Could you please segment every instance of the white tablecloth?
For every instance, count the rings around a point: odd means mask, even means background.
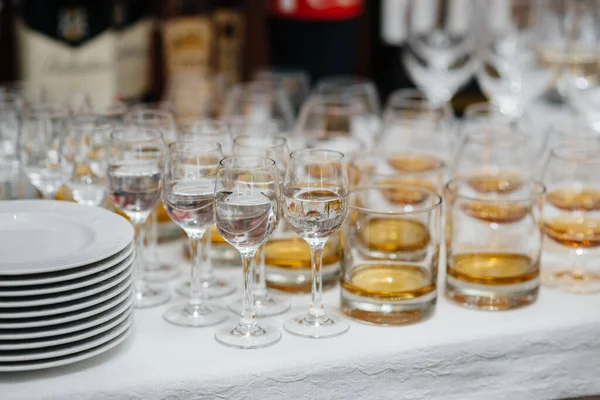
[[[168,306],[136,311],[134,332],[124,344],[100,357],[70,366],[40,372],[0,374],[0,399],[281,399],[309,398],[314,399],[462,399],[558,399],[600,393],[600,295],[577,296],[543,288],[536,304],[522,309],[497,313],[468,310],[452,304],[440,295],[436,313],[429,321],[405,327],[379,327],[352,322],[350,331],[343,336],[319,340],[305,339],[284,333],[281,342],[271,347],[258,350],[237,350],[222,346],[214,340],[214,327],[195,329],[172,326],[162,320],[161,315]],[[294,310],[268,321],[281,328],[283,320],[306,309],[310,296],[294,297]],[[161,250],[162,258],[183,264],[181,242],[165,245]],[[241,285],[241,270],[233,269],[217,269],[219,276],[232,278]],[[339,303],[338,289],[325,294],[326,304],[335,308]],[[233,324],[237,318],[232,314],[228,323]],[[226,304],[230,297],[218,302]]]

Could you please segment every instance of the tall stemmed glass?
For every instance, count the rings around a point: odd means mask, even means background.
[[[280,182],[284,182],[283,181],[289,158],[289,152],[286,139],[280,136],[265,137],[245,136],[239,136],[234,139],[233,152],[235,156],[255,156],[268,158],[274,160],[276,164],[275,166],[280,175]],[[272,294],[267,291],[265,266],[265,258],[266,250],[264,245],[260,247],[259,256],[258,267],[255,271],[254,278],[254,304],[256,315],[259,317],[281,314],[289,309],[291,305],[290,301]],[[237,312],[241,311],[243,301],[239,300],[230,305],[231,309]]]
[[[179,271],[177,267],[168,263],[161,262],[157,249],[158,245],[158,222],[169,222],[169,218],[161,207],[157,207],[150,215],[150,228],[144,227],[145,243],[147,247],[145,254],[145,262],[143,265],[148,281],[164,282],[179,276]],[[159,131],[166,146],[175,141],[177,131],[174,116],[172,112],[165,110],[151,108],[150,104],[143,107],[137,107],[131,110],[125,117],[125,125],[154,130]]]
[[[242,257],[243,271],[243,304],[240,322],[234,327],[216,331],[216,340],[227,346],[242,348],[257,348],[272,345],[280,339],[281,335],[280,331],[268,325],[258,325],[255,316],[253,294],[253,260],[259,247],[268,240],[278,226],[280,216],[279,199],[280,194],[278,177],[279,173],[273,160],[260,157],[242,156],[236,156],[221,160],[215,190],[215,219],[218,230],[225,240],[237,249]]]
[[[423,92],[431,103],[440,104],[448,102],[453,96],[471,77],[476,67],[474,27],[474,17],[475,1],[432,0],[426,1],[413,0],[408,3],[408,34],[407,45],[403,54],[403,61],[413,81]]]
[[[21,137],[21,154],[24,170],[34,187],[39,190],[45,199],[54,199],[59,188],[69,180],[73,171],[72,148],[68,146],[69,132],[67,128],[68,118],[68,111],[63,107],[51,104],[46,104],[30,108],[23,117]]]
[[[343,154],[335,151],[318,149],[297,150],[291,154],[284,183],[284,215],[291,228],[309,244],[311,250],[312,270],[312,301],[308,313],[303,316],[298,316],[286,321],[283,327],[291,333],[301,336],[316,338],[329,337],[342,334],[350,328],[348,323],[326,313],[323,308],[322,299],[322,256],[324,247],[329,237],[340,229],[347,215],[347,199],[349,187],[346,165]]]
[[[143,265],[144,237],[141,233],[142,228],[150,213],[159,205],[164,162],[164,143],[160,132],[153,130],[135,127],[114,130],[111,134],[108,147],[108,166],[107,177],[108,193],[115,206],[125,214],[133,224],[136,235],[135,243],[136,251],[133,291],[135,308],[141,308],[150,307],[164,303],[169,300],[170,294],[165,290],[148,286],[142,266]]]
[[[169,308],[163,316],[168,322],[178,325],[196,327],[212,325],[225,321],[228,317],[228,313],[219,307],[203,303],[202,281],[212,276],[209,265],[203,262],[203,254],[206,250],[203,245],[203,236],[212,223],[214,216],[214,190],[218,164],[222,157],[221,147],[217,142],[211,141],[203,142],[175,142],[169,145],[163,182],[162,195],[163,204],[170,218],[185,231],[189,239],[192,266],[191,271],[190,297],[188,301]]]

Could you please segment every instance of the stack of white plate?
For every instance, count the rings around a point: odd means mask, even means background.
[[[0,202],[0,371],[18,371],[48,368],[68,364],[95,356],[116,346],[128,336],[132,322],[131,267],[134,258],[133,229],[127,220],[105,209],[83,206],[67,202],[32,200]]]

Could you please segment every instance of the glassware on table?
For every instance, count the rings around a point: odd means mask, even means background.
[[[280,216],[279,203],[280,198],[279,173],[273,160],[260,157],[244,156],[236,156],[220,160],[215,190],[215,220],[219,234],[240,252],[243,268],[243,303],[240,321],[235,327],[218,330],[215,336],[216,340],[225,345],[240,348],[256,348],[269,346],[280,340],[281,334],[279,330],[267,325],[257,323],[254,309],[253,286],[254,269],[253,261],[260,246],[266,242],[277,228]]]
[[[600,245],[600,180],[597,175],[600,165],[600,146],[598,141],[586,141],[583,140],[553,148],[547,161],[542,178],[548,189],[544,211],[543,231],[552,242],[569,248],[569,259],[567,264],[559,267],[545,267],[542,276],[542,282],[546,285],[565,291],[577,293],[595,293],[600,291],[600,267],[591,258],[597,258],[592,251]]]
[[[349,207],[348,216],[342,232],[342,252],[341,307],[343,312],[353,318],[370,323],[386,325],[395,325],[419,322],[430,317],[434,312],[437,296],[436,288],[441,230],[441,197],[434,192],[416,187],[384,184],[375,184],[352,189],[348,198]],[[399,198],[398,193],[411,194]]]
[[[73,199],[80,204],[92,206],[103,206],[106,199],[106,184],[105,180],[107,164],[106,155],[106,148],[113,126],[94,116],[77,116],[70,119],[70,143],[73,147],[74,157],[74,167],[72,175],[66,185],[71,192]]]
[[[424,93],[429,101],[434,104],[443,104],[449,102],[457,91],[468,82],[475,70],[477,63],[476,56],[475,15],[476,1],[431,0],[426,2],[415,0],[406,3],[408,7],[406,13],[408,34],[405,48],[402,54],[404,65],[416,86]]]
[[[275,120],[285,129],[292,128],[294,121],[294,112],[292,104],[286,92],[280,87],[269,82],[259,81],[253,81],[245,83],[234,85],[227,94],[222,115],[223,117],[234,116],[243,116],[252,123]]]
[[[343,154],[336,151],[317,149],[306,149],[293,152],[290,156],[283,189],[283,213],[292,230],[309,244],[311,251],[312,277],[312,301],[307,314],[294,317],[285,322],[284,326],[287,331],[296,335],[315,338],[331,337],[345,333],[349,328],[349,324],[345,321],[325,312],[322,301],[322,261],[323,251],[328,239],[340,229],[346,218],[348,208],[347,199],[349,187],[347,168]]]
[[[300,107],[309,95],[310,89],[310,78],[308,74],[305,70],[281,67],[273,67],[269,68],[261,68],[255,72],[253,79],[257,81],[263,81],[270,82],[282,88],[287,93],[295,113],[299,111]]]
[[[539,53],[546,40],[548,28],[544,13],[547,5],[542,0],[485,0],[481,4],[479,20],[481,26],[480,33],[482,42],[479,48],[480,65],[477,70],[477,79],[483,91],[490,100],[499,107],[501,113],[517,120],[537,98],[552,86],[558,76],[559,67],[544,62]]]
[[[457,177],[446,185],[446,247],[447,257],[446,295],[455,302],[465,307],[486,310],[507,310],[531,304],[536,300],[539,288],[539,276],[543,234],[541,230],[542,218],[541,218],[545,189],[541,183],[530,179],[523,179],[515,190],[486,192],[475,190],[467,178]]]
[[[231,156],[232,152],[232,144],[233,142],[232,133],[227,123],[219,120],[202,118],[193,118],[182,121],[179,127],[179,138],[185,140],[213,140],[219,143],[225,156]]]
[[[58,190],[70,179],[73,171],[73,160],[72,147],[68,145],[69,135],[68,123],[69,117],[67,109],[58,105],[49,103],[30,107],[24,114],[22,118],[21,139],[21,157],[23,168],[33,185],[41,192],[43,197],[47,199],[54,199]]]
[[[450,103],[435,103],[429,102],[425,96],[419,91],[415,89],[408,89],[399,89],[391,93],[386,103],[383,113],[383,124],[387,121],[402,120],[411,120],[415,119],[430,120],[437,123],[438,121],[442,125],[448,125],[449,129],[454,123],[454,115]]]
[[[20,166],[19,143],[19,136],[23,106],[22,102],[19,96],[12,94],[3,94],[0,92],[0,193],[0,199],[5,200],[13,199],[17,194],[15,190],[15,185],[19,179],[21,170]]]
[[[285,230],[285,224],[280,223],[278,228],[270,239],[260,247],[255,267],[254,282],[254,305],[256,316],[262,317],[280,314],[288,310],[291,305],[290,301],[267,291],[266,259],[272,260],[274,254],[286,253],[292,246],[278,235],[279,231]],[[280,184],[283,180],[289,158],[289,152],[286,139],[280,136],[265,136],[261,137],[249,136],[239,136],[234,139],[233,150],[234,156],[253,156],[269,158],[275,161],[275,166],[280,175]],[[240,312],[242,308],[242,300],[238,300],[228,306],[235,312]]]
[[[180,272],[177,266],[161,261],[158,252],[158,245],[159,235],[163,237],[172,239],[180,237],[181,231],[171,220],[163,207],[160,204],[153,210],[149,218],[149,223],[143,227],[145,238],[146,250],[144,253],[146,259],[143,265],[144,271],[146,278],[150,281],[162,282],[170,280],[178,276]],[[152,105],[146,105],[133,108],[124,116],[124,123],[126,127],[137,127],[141,129],[151,129],[159,132],[166,146],[173,142],[177,139],[177,131],[174,116],[172,112],[164,109],[157,109]]]
[[[167,302],[170,297],[169,292],[164,289],[148,285],[143,264],[145,260],[143,227],[148,217],[160,202],[160,196],[165,154],[165,146],[160,132],[155,130],[142,128],[137,126],[113,130],[109,140],[107,157],[108,161],[107,182],[108,193],[114,205],[127,216],[132,223],[136,234],[135,244],[136,256],[133,274],[134,279],[133,288],[134,307],[139,308],[151,307]]]
[[[221,119],[228,128],[233,139],[239,136],[275,136],[283,134],[283,129],[278,121],[274,120],[270,120],[257,122],[251,122],[244,116],[228,116]]]
[[[214,220],[214,191],[218,165],[222,157],[222,153],[219,143],[212,141],[195,141],[191,142],[179,141],[169,145],[163,181],[162,198],[165,208],[171,219],[185,231],[189,239],[192,265],[188,301],[170,307],[163,316],[167,321],[176,325],[198,327],[217,324],[228,319],[228,314],[224,309],[204,302],[204,298],[208,297],[202,287],[203,283],[212,278],[210,263],[204,262],[205,245],[203,243],[203,236]]]

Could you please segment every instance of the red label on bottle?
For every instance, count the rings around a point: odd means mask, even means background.
[[[321,21],[350,19],[355,17],[362,13],[363,5],[363,0],[272,0],[271,12],[275,15],[292,19],[303,20],[317,20]]]

